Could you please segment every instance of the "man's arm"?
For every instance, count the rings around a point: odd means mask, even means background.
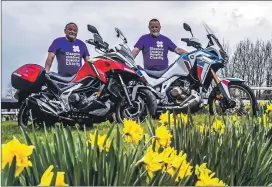
[[[177,47],[176,48],[175,50],[174,50],[176,54],[180,54],[189,53],[187,51],[181,48]]]
[[[140,51],[140,49],[136,47],[132,50],[132,54],[135,59],[137,55],[138,55]]]
[[[52,52],[50,52],[49,51],[48,56],[45,62],[45,68],[46,72],[49,72],[53,61],[54,60],[55,54]]]

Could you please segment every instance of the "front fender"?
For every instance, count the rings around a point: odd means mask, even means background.
[[[245,80],[238,78],[233,78],[229,77],[227,78],[222,78],[221,81],[223,82],[227,81],[228,83],[233,82],[241,82],[241,83],[245,82]]]
[[[132,101],[135,100],[136,96],[137,93],[139,89],[149,89],[156,97],[157,98],[162,98],[162,95],[153,88],[151,86],[139,85],[135,85],[137,86],[133,86],[132,91],[132,95],[131,99]]]

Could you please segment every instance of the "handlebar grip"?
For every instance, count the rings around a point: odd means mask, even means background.
[[[86,43],[88,43],[92,45],[96,45],[95,44],[93,39],[88,39],[90,40],[86,40]]]
[[[181,41],[188,42],[189,40],[189,38],[181,38]]]

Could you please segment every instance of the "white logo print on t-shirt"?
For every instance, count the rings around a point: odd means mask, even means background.
[[[161,47],[162,49],[163,45],[163,43],[164,42],[160,41],[155,42],[157,43],[157,47]]]
[[[79,46],[73,46],[73,52],[80,52]]]

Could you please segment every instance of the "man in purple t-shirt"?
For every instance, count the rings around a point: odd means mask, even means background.
[[[46,72],[49,72],[53,61],[55,56],[56,56],[58,64],[58,74],[62,75],[63,76],[72,76],[77,73],[80,68],[82,65],[82,57],[85,61],[88,60],[90,55],[89,54],[86,44],[82,41],[78,39],[76,39],[78,31],[78,26],[74,23],[68,23],[65,27],[64,31],[66,36],[64,37],[60,37],[55,39],[51,45],[48,50],[48,56],[45,63],[45,68]]]
[[[138,55],[141,50],[143,54],[144,65],[144,69],[151,70],[164,70],[168,68],[168,50],[169,50],[178,54],[188,53],[183,49],[178,47],[167,37],[161,34],[160,33],[161,25],[160,27],[160,23],[157,19],[153,19],[149,21],[149,26],[150,34],[142,35],[135,45],[133,51],[132,49],[132,54],[134,58]]]

